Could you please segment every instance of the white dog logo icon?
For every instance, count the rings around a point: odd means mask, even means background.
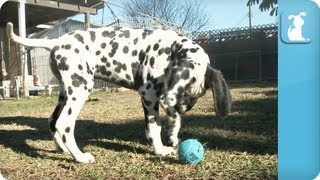
[[[306,16],[306,14],[305,12],[301,12],[297,15],[292,15],[288,16],[289,21],[290,20],[293,19],[293,23],[292,24],[288,29],[288,39],[291,41],[303,41],[307,40],[303,37],[302,32],[302,28],[304,24],[304,19],[303,21],[302,16]]]

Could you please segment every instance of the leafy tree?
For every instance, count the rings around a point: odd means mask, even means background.
[[[263,11],[269,11],[271,8],[270,15],[273,16],[277,16],[277,12],[278,8],[277,3],[278,0],[260,0],[262,1],[258,0],[248,0],[247,5],[248,6],[258,4],[260,4],[259,7],[260,10]]]

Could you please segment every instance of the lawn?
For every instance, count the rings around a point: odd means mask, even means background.
[[[48,129],[47,120],[53,111],[58,97],[38,97],[15,100],[0,101],[0,170],[3,176],[9,179],[187,179],[277,179],[277,83],[266,83],[235,84],[231,85],[231,91],[233,99],[233,106],[232,113],[225,120],[220,120],[215,117],[213,109],[212,92],[208,91],[205,96],[200,98],[195,107],[185,115],[182,116],[182,128],[180,132],[180,139],[196,138],[204,144],[206,152],[203,162],[198,166],[181,164],[176,156],[162,157],[155,156],[145,137],[144,124],[144,115],[138,94],[132,91],[111,93],[103,92],[93,92],[78,118],[75,135],[79,146],[82,150],[93,153],[97,161],[92,164],[80,164],[73,161],[71,155],[57,152]],[[166,119],[162,110],[161,115],[164,128],[166,127]],[[163,136],[165,140],[165,128]]]

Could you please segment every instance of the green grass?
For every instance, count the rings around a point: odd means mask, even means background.
[[[255,83],[251,84],[231,85],[231,91],[233,98],[233,110],[229,117],[224,120],[218,120],[213,113],[213,106],[212,95],[209,90],[204,97],[200,98],[193,110],[184,115],[180,135],[180,139],[196,138],[205,145],[206,154],[202,164],[195,166],[181,164],[176,156],[160,157],[153,155],[151,146],[146,142],[144,130],[144,117],[138,94],[132,91],[115,93],[95,92],[90,96],[91,100],[86,103],[78,118],[76,130],[76,137],[79,147],[87,152],[91,152],[96,157],[96,162],[92,164],[83,164],[75,163],[69,154],[63,154],[56,152],[48,129],[47,120],[53,111],[58,97],[39,97],[4,101],[0,101],[0,171],[8,179],[143,179],[183,179],[187,178],[204,179],[277,179],[277,85],[273,83]],[[167,127],[164,112],[160,111],[163,122],[163,127]]]

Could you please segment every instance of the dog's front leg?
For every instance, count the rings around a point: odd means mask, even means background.
[[[154,153],[157,155],[165,156],[176,153],[175,152],[175,151],[172,147],[164,146],[161,139],[161,123],[159,117],[159,101],[157,100],[151,101],[147,99],[144,97],[142,97],[142,102],[144,110],[145,115],[146,129],[146,136],[148,140],[152,143],[154,149]]]
[[[169,142],[173,147],[175,147],[179,144],[180,140],[179,141],[178,135],[181,125],[181,118],[179,113],[174,107],[170,106],[168,106],[165,102],[163,95],[161,99],[160,97],[160,102],[162,107],[165,111],[168,116],[169,124],[169,128],[168,132]]]

